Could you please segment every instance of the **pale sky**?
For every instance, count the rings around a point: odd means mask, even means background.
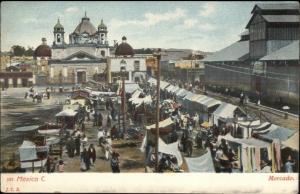
[[[122,36],[126,36],[129,44],[134,48],[182,48],[206,51],[217,51],[240,39],[239,34],[244,31],[245,27],[251,16],[251,10],[257,2],[252,1],[244,2],[201,2],[187,1],[177,2],[173,1],[163,2],[159,1],[151,2],[144,1],[112,2],[107,1],[97,2],[88,1],[82,2],[69,2],[65,1],[43,2],[24,2],[1,2],[1,51],[8,51],[12,45],[32,46],[37,47],[41,42],[42,37],[47,38],[48,45],[51,45],[53,41],[53,28],[59,18],[65,29],[65,41],[69,43],[68,37],[75,29],[80,22],[86,11],[91,23],[97,28],[102,18],[109,29],[108,36],[109,44],[112,45],[114,40],[121,41]]]

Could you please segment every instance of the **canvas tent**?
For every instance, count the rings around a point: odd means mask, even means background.
[[[171,92],[174,88],[176,86],[172,85],[170,85],[164,89],[168,92]]]
[[[55,115],[57,117],[73,117],[77,115],[75,114],[79,113],[71,109],[66,109],[60,112]]]
[[[163,90],[168,86],[170,85],[168,82],[164,81],[161,80],[160,83],[160,89]],[[155,86],[157,85],[157,80],[156,79],[151,77],[147,82]]]
[[[141,89],[138,84],[134,83],[125,83],[125,89],[126,93],[132,94],[133,92],[139,89]]]
[[[177,160],[178,164],[178,166],[181,166],[183,162],[183,161],[180,151],[178,149],[178,141],[170,144],[166,144],[160,137],[159,139],[158,152],[171,155],[175,156]]]
[[[29,126],[26,126],[15,128],[14,131],[21,132],[25,132],[34,131],[38,129],[40,127],[37,125],[33,125]]]
[[[173,124],[174,124],[174,122],[170,117],[164,120],[159,122],[159,128],[163,128],[168,127]],[[149,126],[146,126],[146,128],[147,130],[156,129],[156,125],[154,124],[153,124]]]
[[[172,127],[174,123],[174,122],[170,117],[164,120],[159,122],[159,131],[160,135],[168,134],[172,129]],[[146,129],[151,131],[152,134],[156,132],[156,130],[155,132],[156,126],[157,125],[153,124],[149,126],[146,126]]]
[[[142,92],[141,90],[136,90],[131,96],[131,98],[129,100],[130,102],[134,100],[134,99],[139,97]]]
[[[71,105],[78,104],[83,105],[81,106],[85,106],[86,102],[86,99],[71,99],[70,102]]]
[[[164,81],[160,81],[160,88],[161,90],[165,89],[168,85],[171,85],[169,83]]]
[[[194,98],[198,98],[196,97],[200,96],[191,92],[188,92],[186,96],[182,99],[182,103],[184,107],[185,107],[189,110],[191,110],[191,109],[193,106],[192,99]]]
[[[182,89],[179,90],[176,94],[176,96],[182,98],[187,95],[188,91],[182,88]]]
[[[199,157],[191,158],[185,157],[185,160],[187,164],[190,173],[191,172],[197,172],[214,173],[215,171],[214,164],[212,158],[211,152],[209,148],[207,148],[207,153]]]
[[[36,149],[36,145],[32,142],[30,141],[24,140],[22,144],[19,148],[20,157],[20,161],[24,161],[33,160],[37,159]]]
[[[64,125],[66,125],[66,128],[69,129],[73,129],[75,128],[78,112],[73,110],[74,109],[66,109],[56,114],[55,116],[57,119],[57,123]]]
[[[296,131],[291,129],[286,128],[278,126],[274,124],[271,124],[269,127],[261,131],[258,131],[254,130],[253,133],[256,136],[261,139],[271,142],[275,139],[279,139],[281,141],[285,141],[289,139]]]
[[[244,173],[245,172],[260,172],[261,170],[261,149],[263,149],[267,150],[268,154],[268,159],[274,161],[274,151],[272,148],[272,144],[258,139],[252,138],[242,139],[233,137],[228,133],[227,135],[223,136],[218,136],[218,142],[221,142],[221,139],[224,139],[229,142],[230,147],[233,147],[232,143],[238,145],[238,152],[237,150],[238,159],[240,166]]]
[[[288,139],[282,142],[282,144],[283,146],[291,148],[291,149],[299,151],[299,132],[296,132],[295,134]]]
[[[79,110],[79,105],[75,105],[73,104],[71,105],[65,105],[63,106],[63,110],[69,110],[67,109],[75,111]]]
[[[175,92],[181,89],[177,86],[173,86],[175,87],[169,92],[173,93],[177,93]]]
[[[156,85],[156,81],[157,83],[156,79],[155,79],[151,77],[150,77],[147,82],[150,84]]]
[[[219,119],[222,122],[226,123],[227,122],[234,119],[234,112],[240,107],[227,103],[224,102],[212,113],[213,117],[213,123],[219,126]]]
[[[146,104],[150,104],[152,103],[152,99],[151,95],[149,95],[143,98],[136,98],[132,99],[131,103],[132,101],[132,105],[133,104],[137,107],[139,107],[142,103]]]
[[[210,108],[217,105],[221,104],[221,101],[215,99],[207,96],[201,95],[200,97],[195,100],[195,102],[201,106],[201,110],[207,112],[209,108]]]

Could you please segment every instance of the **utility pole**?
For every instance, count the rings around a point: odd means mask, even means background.
[[[159,137],[159,130],[160,112],[159,106],[160,102],[160,68],[161,50],[162,49],[158,49],[158,53],[157,51],[156,56],[158,61],[157,66],[157,87],[156,110],[156,139],[155,156],[155,171],[158,172],[159,161],[158,160],[158,155]]]

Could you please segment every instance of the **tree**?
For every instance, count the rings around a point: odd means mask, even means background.
[[[33,47],[27,47],[29,48],[25,51],[24,55],[25,53],[25,56],[33,56],[34,52]]]
[[[17,45],[15,45],[11,47],[12,52],[13,56],[23,56],[25,53],[25,48],[21,46]]]

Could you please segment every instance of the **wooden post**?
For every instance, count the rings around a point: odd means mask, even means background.
[[[126,99],[125,84],[125,78],[123,74],[122,79],[122,90],[123,88],[122,97],[122,105],[123,121],[123,134],[125,139],[125,134],[127,133],[126,128],[126,122],[125,124],[126,120],[126,112],[125,107],[126,101],[125,97]]]
[[[32,172],[34,172],[34,161],[32,161]]]
[[[158,49],[157,57],[158,61],[157,68],[157,90],[156,107],[156,139],[155,156],[155,160],[156,158],[155,165],[155,169],[157,173],[158,171],[158,167],[159,163],[158,159],[158,155],[159,137],[159,129],[160,111],[159,107],[160,97],[160,66],[160,62],[161,52],[160,54],[161,49]]]

